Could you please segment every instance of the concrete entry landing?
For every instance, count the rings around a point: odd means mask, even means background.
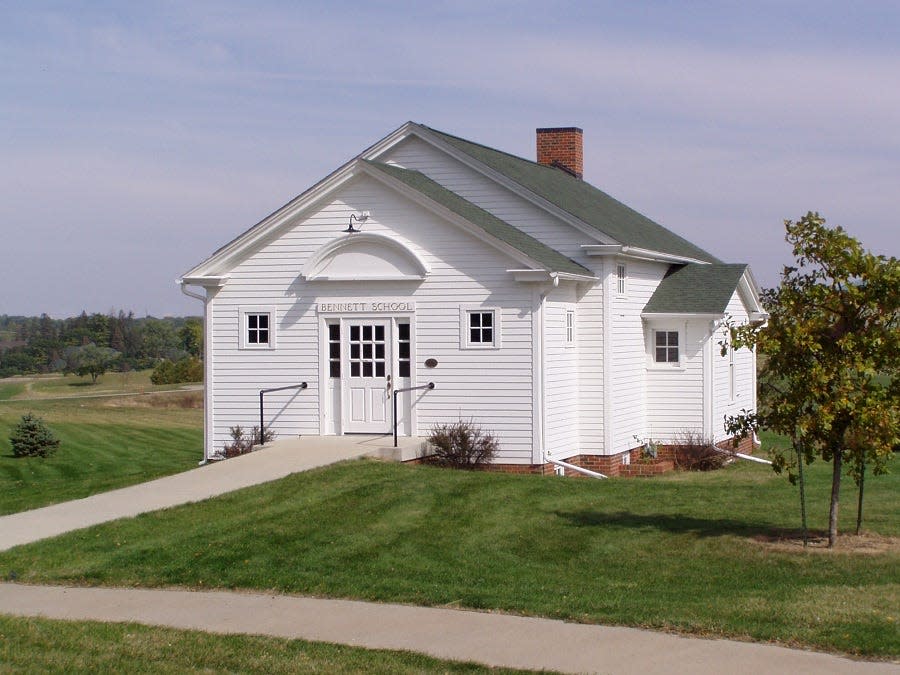
[[[148,482],[46,507],[0,517],[0,551],[64,533],[121,518],[206,499],[239,489],[275,480],[291,474],[358,457],[369,456],[385,459],[413,459],[422,439],[408,437],[399,439],[401,447],[394,450],[392,435],[353,435],[349,436],[307,436],[276,441],[247,454]]]

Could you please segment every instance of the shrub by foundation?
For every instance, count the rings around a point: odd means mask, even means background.
[[[230,434],[234,443],[224,445],[224,454],[225,458],[231,458],[251,452],[255,446],[259,444],[259,426],[254,426],[249,435],[246,435],[242,427],[238,425],[230,428]],[[262,441],[262,445],[275,439],[275,434],[270,430],[264,430]]]
[[[699,432],[692,430],[683,430],[676,437],[674,445],[674,459],[676,468],[693,471],[707,471],[720,469],[732,459],[731,454],[716,448],[712,439],[706,438]]]
[[[461,421],[451,424],[435,425],[432,429],[428,441],[434,453],[423,458],[423,462],[435,465],[463,469],[472,469],[488,463],[493,459],[499,449],[499,443],[491,434],[484,431],[472,421]]]

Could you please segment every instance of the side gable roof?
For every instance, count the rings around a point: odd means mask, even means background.
[[[361,160],[367,165],[399,181],[480,228],[493,237],[513,247],[552,272],[560,272],[584,276],[593,276],[593,272],[490,213],[445,188],[420,172],[369,160]]]
[[[424,131],[515,182],[536,195],[558,207],[588,225],[627,246],[665,253],[712,263],[720,262],[717,258],[591,185],[556,168],[546,166],[415,123],[411,125]]]
[[[688,264],[671,271],[660,283],[643,310],[643,314],[723,314],[740,281],[748,267],[746,264]]]

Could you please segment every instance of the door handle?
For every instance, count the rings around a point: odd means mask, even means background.
[[[386,388],[388,393],[390,393],[392,389],[392,379],[391,374],[387,374],[386,377]]]

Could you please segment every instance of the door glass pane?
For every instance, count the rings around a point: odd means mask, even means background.
[[[360,338],[360,326],[351,326],[350,331],[350,339],[357,342]]]
[[[382,341],[384,340],[384,326],[380,325],[374,326],[375,332],[375,340]]]
[[[410,334],[410,325],[407,323],[399,323],[398,326],[398,339],[403,341],[404,340],[409,340]]]
[[[360,377],[360,362],[351,362],[350,367],[351,365],[351,377]]]
[[[362,328],[362,334],[363,340],[372,340],[372,325],[363,325]]]
[[[362,365],[363,365],[363,377],[372,377],[373,369],[373,365],[371,361],[364,361]]]
[[[350,348],[350,359],[360,359],[360,345],[357,343],[351,343]]]
[[[375,375],[378,377],[384,377],[385,373],[385,365],[384,361],[375,361]]]

